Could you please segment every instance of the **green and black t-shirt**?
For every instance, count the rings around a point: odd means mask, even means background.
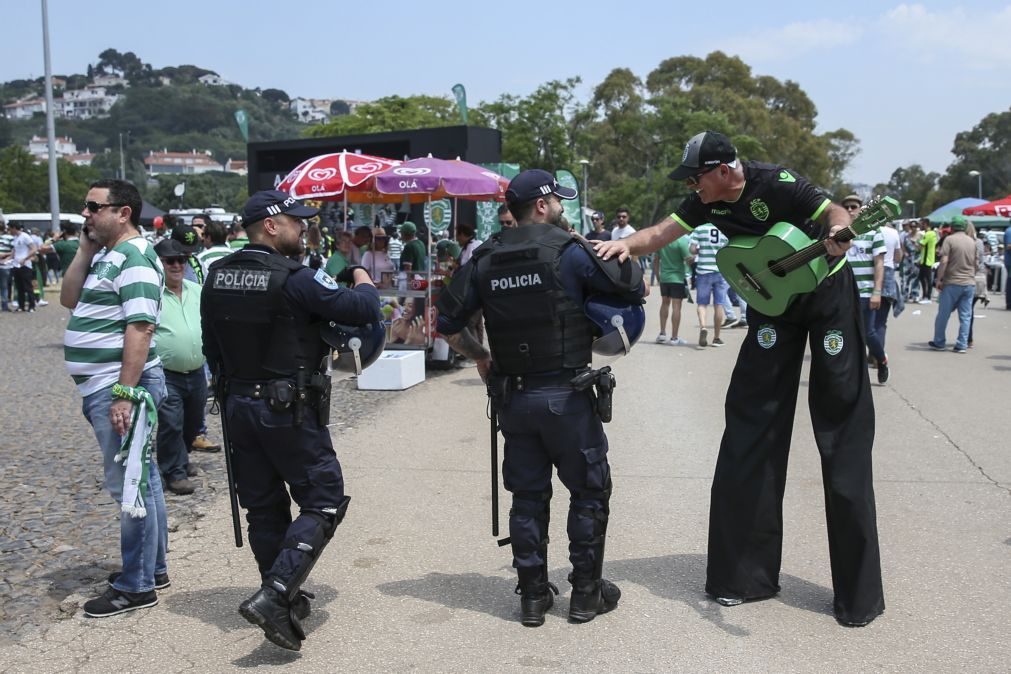
[[[682,202],[670,217],[690,231],[706,223],[711,223],[729,237],[740,235],[762,235],[778,222],[788,222],[801,229],[814,239],[821,238],[820,228],[814,223],[831,201],[808,181],[791,170],[780,166],[750,161],[742,162],[746,183],[740,198],[735,202],[717,202],[705,204],[697,194],[692,194]]]

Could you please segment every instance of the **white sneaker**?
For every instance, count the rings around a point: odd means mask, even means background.
[[[687,345],[687,341],[685,339],[678,337],[672,338],[667,341],[667,345],[676,346]]]
[[[44,300],[38,300],[36,304],[39,307],[46,306],[50,303],[49,302]]]
[[[665,332],[660,332],[656,338],[655,341],[656,343],[661,344],[665,343],[669,340],[668,339]]]
[[[917,304],[925,305],[923,304],[930,304],[933,302],[930,300],[926,299],[922,299],[917,302]]]

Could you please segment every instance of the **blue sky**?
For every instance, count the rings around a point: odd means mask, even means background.
[[[526,95],[545,81],[581,76],[585,96],[615,67],[627,67],[644,79],[664,58],[682,55],[704,56],[715,49],[740,56],[758,74],[796,81],[817,105],[819,131],[847,127],[861,140],[861,151],[846,177],[861,184],[885,181],[896,167],[918,163],[940,173],[954,160],[950,152],[956,132],[972,129],[985,115],[1011,108],[1011,2],[906,2],[855,0],[827,5],[728,0],[722,3],[644,2],[488,2],[448,0],[444,2],[356,2],[352,0],[275,2],[224,0],[153,2],[118,0],[49,0],[50,33],[54,74],[81,72],[107,47],[133,52],[156,67],[195,63],[247,87],[282,88],[291,95],[366,100],[393,94],[449,95],[453,83],[465,84],[471,104],[507,93]],[[0,81],[43,75],[40,0],[3,0],[3,58],[0,62]]]

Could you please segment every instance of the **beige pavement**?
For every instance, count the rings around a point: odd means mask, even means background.
[[[520,627],[508,550],[497,548],[489,533],[488,438],[484,391],[472,369],[440,375],[404,393],[391,393],[379,419],[334,437],[352,499],[349,515],[306,586],[318,594],[303,651],[288,653],[269,644],[235,610],[258,582],[250,552],[232,547],[227,501],[222,498],[193,531],[173,537],[170,567],[173,584],[154,609],[102,620],[86,619],[79,610],[44,633],[0,650],[2,671],[222,671],[277,664],[302,672],[365,671],[939,671],[1007,671],[1010,660],[1011,464],[1008,437],[1011,371],[1011,311],[977,310],[975,347],[966,355],[928,351],[936,306],[911,306],[889,327],[892,381],[874,388],[878,422],[875,463],[887,612],[865,629],[844,629],[833,620],[821,481],[804,394],[798,414],[785,506],[786,534],[780,596],[771,600],[730,608],[719,607],[703,596],[708,491],[723,424],[722,399],[744,330],[726,330],[723,349],[655,345],[657,298],[651,297],[645,338],[631,356],[616,362],[615,420],[608,428],[615,485],[605,571],[624,591],[618,610],[583,626],[566,624],[565,490],[556,485],[550,562],[552,579],[563,591],[543,628]],[[693,345],[698,332],[692,315],[681,333]],[[503,528],[509,503],[502,491]]]

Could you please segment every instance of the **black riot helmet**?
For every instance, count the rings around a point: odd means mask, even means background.
[[[584,304],[584,310],[587,316],[595,325],[595,336],[592,347],[593,352],[599,355],[612,356],[627,355],[632,347],[642,335],[645,325],[645,312],[642,304],[631,304],[616,297],[604,295],[594,295],[587,298]]]
[[[359,375],[382,354],[386,341],[386,329],[381,320],[361,326],[351,326],[330,322],[321,329],[321,338],[334,349],[332,361],[333,369]]]

